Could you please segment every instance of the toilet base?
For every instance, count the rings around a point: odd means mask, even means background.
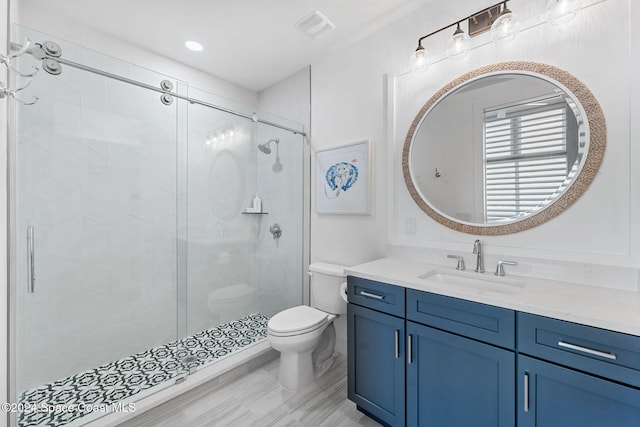
[[[332,366],[334,358],[335,338],[335,327],[332,320],[325,328],[317,338],[313,339],[313,337],[299,345],[291,346],[282,346],[282,341],[276,343],[272,338],[271,343],[274,348],[281,352],[280,358],[279,379],[280,384],[284,390],[295,392],[312,383],[317,378],[326,372]],[[290,351],[294,349],[299,351]]]
[[[333,365],[334,359],[333,355],[322,363],[317,365],[312,365],[311,351],[306,353],[281,353],[280,359],[279,376],[279,382],[281,387],[287,391],[296,392],[315,381],[319,377],[329,370]]]
[[[326,359],[323,363],[314,365],[314,378],[317,378],[321,376],[331,368],[333,364],[334,360],[334,356],[333,354],[330,358]]]
[[[315,379],[314,371],[312,363],[311,350],[306,352],[283,352],[280,356],[279,381],[282,388],[288,391],[295,392],[312,383]]]

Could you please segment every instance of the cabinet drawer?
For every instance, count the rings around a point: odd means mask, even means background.
[[[348,302],[370,308],[386,313],[401,317],[405,316],[405,288],[384,283],[361,278],[353,276],[348,276]]]
[[[515,312],[511,310],[445,296],[415,290],[407,289],[407,319],[474,339],[514,350],[515,344]]]
[[[638,387],[640,387],[640,337],[625,334],[525,313],[518,313],[518,352],[550,361]]]

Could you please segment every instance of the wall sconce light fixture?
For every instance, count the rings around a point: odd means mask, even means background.
[[[455,25],[456,29],[451,38],[447,44],[447,55],[452,59],[460,59],[465,57],[468,51],[471,37],[481,34],[491,29],[495,43],[500,44],[512,40],[516,35],[519,29],[519,17],[506,7],[508,0],[495,4],[460,20],[441,28],[418,39],[418,46],[410,58],[411,65],[414,70],[424,70],[430,65],[430,59],[423,45],[424,40],[449,28]],[[459,25],[465,21],[468,21],[468,34],[463,31]],[[552,1],[578,1],[576,0],[549,0]]]
[[[553,25],[561,25],[573,19],[582,7],[582,0],[548,0],[545,6],[545,15],[548,22]]]
[[[457,22],[457,28],[453,35],[449,40],[447,44],[447,54],[449,58],[454,60],[461,59],[466,56],[469,46],[470,40],[470,36],[465,33],[460,27],[460,22]]]
[[[515,38],[519,30],[520,22],[520,18],[507,7],[506,2],[504,2],[502,6],[501,11],[497,18],[493,23],[491,27],[492,36],[497,45],[502,45],[511,41]]]

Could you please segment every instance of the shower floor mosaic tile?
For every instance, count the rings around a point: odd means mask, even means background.
[[[62,426],[70,423],[81,424],[80,418],[96,412],[102,412],[116,408],[127,411],[127,405],[119,402],[130,401],[133,396],[173,378],[183,376],[191,370],[198,368],[246,347],[266,339],[268,317],[257,313],[199,333],[101,366],[58,381],[47,384],[22,394],[19,405],[23,410],[18,413],[18,426]]]

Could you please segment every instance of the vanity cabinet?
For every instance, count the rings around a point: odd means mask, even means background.
[[[358,409],[384,424],[392,426],[405,426],[405,323],[404,314],[405,292],[404,288],[358,278],[348,277],[348,297],[350,302],[347,308],[348,340],[348,398],[357,404]]]
[[[565,426],[598,427],[602,426],[635,427],[640,426],[640,338],[624,334],[524,313],[518,313],[518,346],[520,353],[517,363],[518,427],[546,427]]]
[[[515,316],[514,311],[449,297],[408,289],[407,297],[407,426],[461,426],[512,427],[515,423],[515,354],[513,350],[515,343]]]
[[[359,409],[386,425],[395,426],[418,426],[565,427],[640,426],[640,337],[416,290],[348,276],[348,363],[349,399],[355,402]]]
[[[515,323],[513,311],[400,287],[354,277],[348,277],[348,397],[364,412],[387,425],[396,426],[463,426],[512,427],[514,423],[515,376],[514,335]]]

